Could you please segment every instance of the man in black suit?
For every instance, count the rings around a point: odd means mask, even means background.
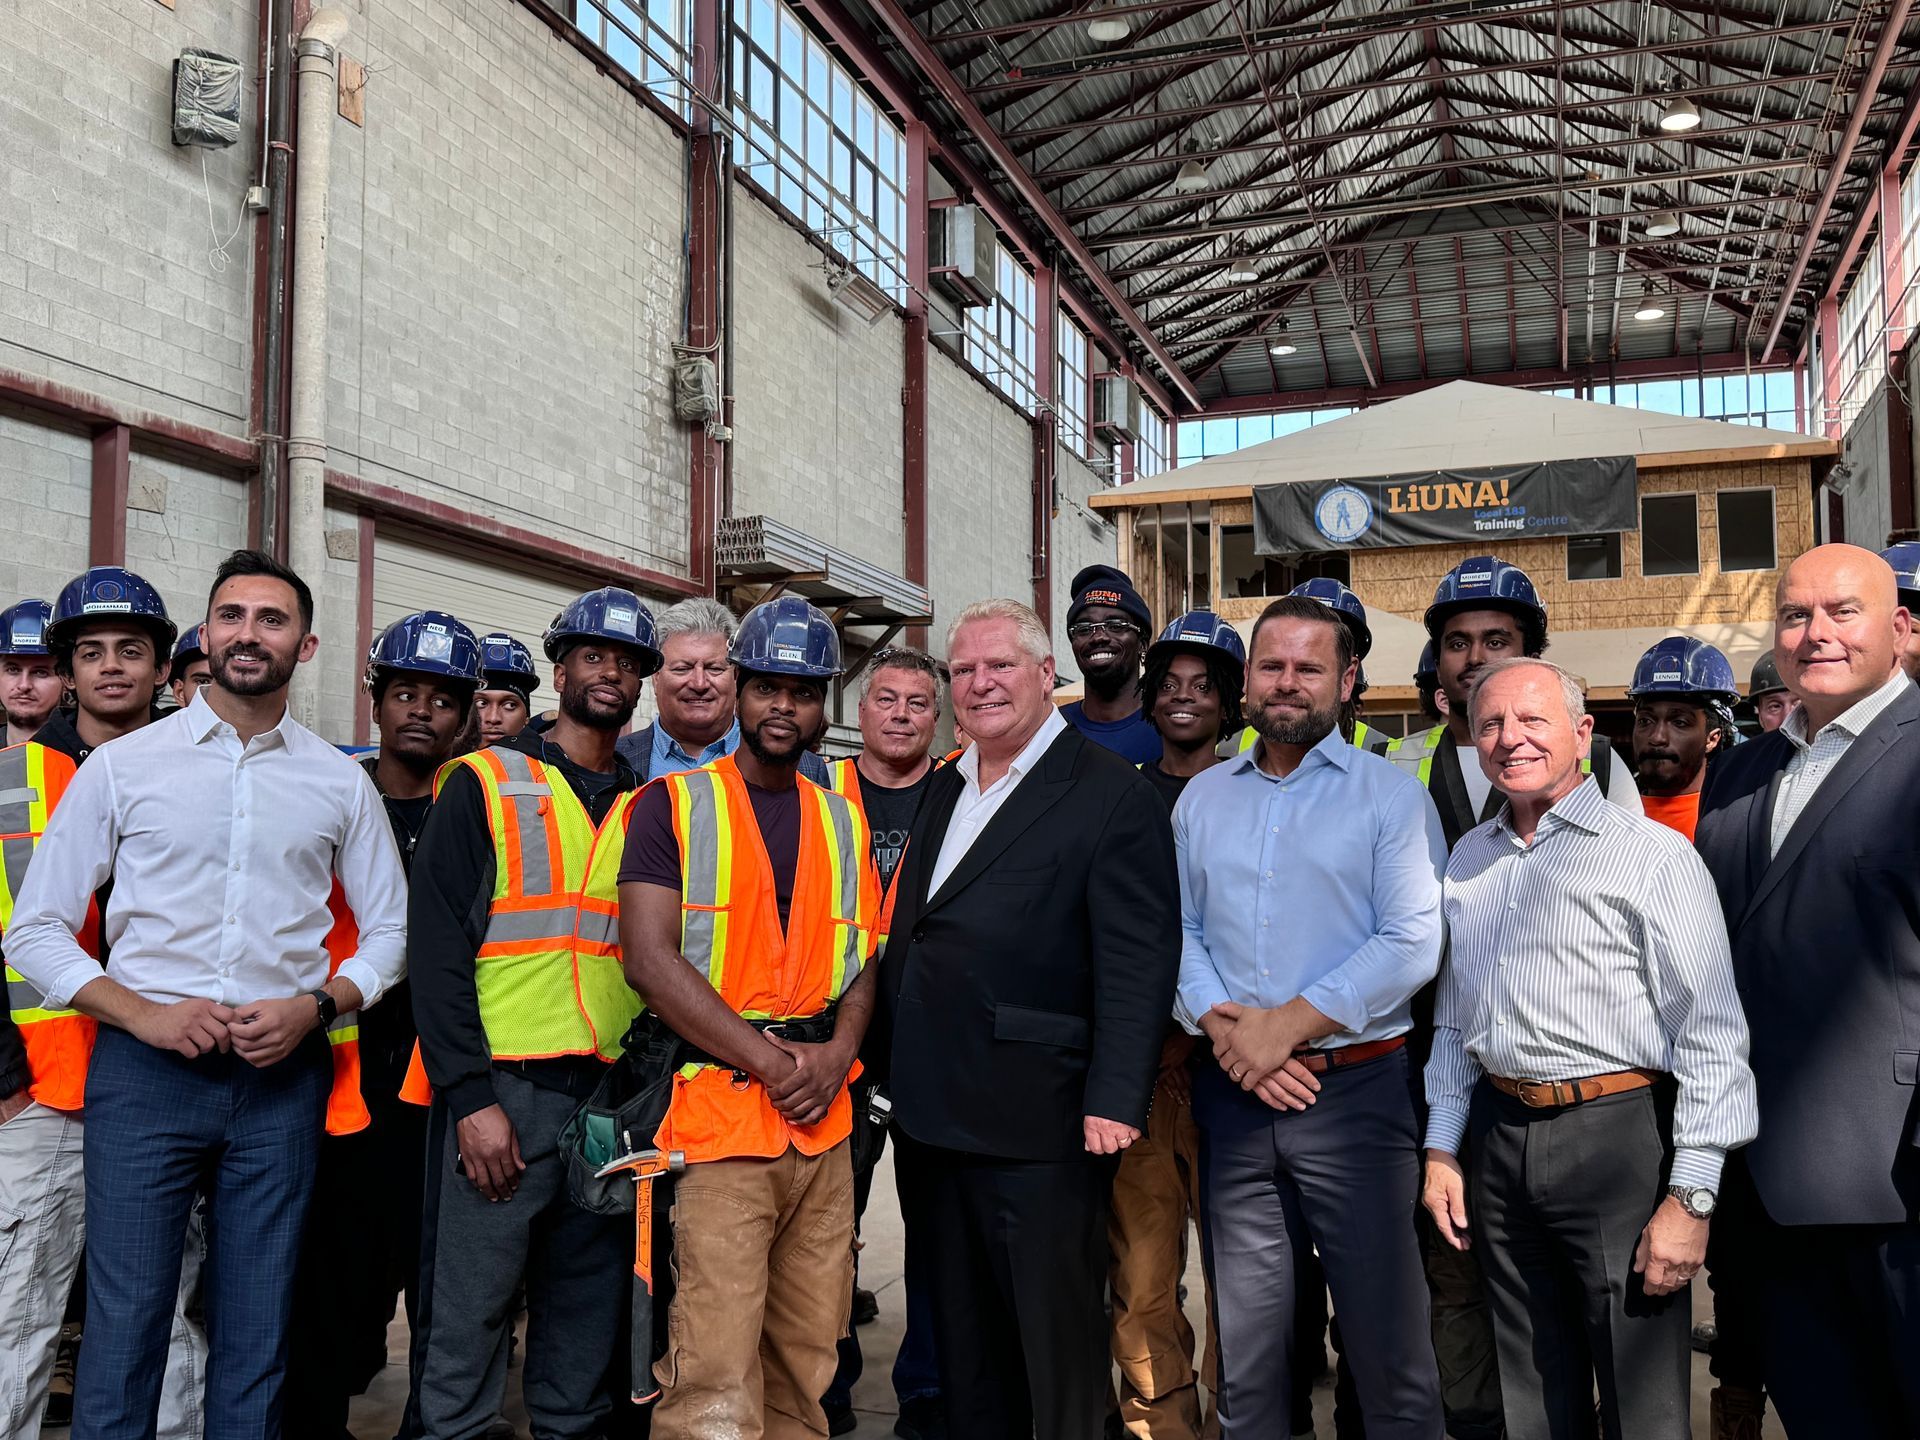
[[[1109,1350],[1102,1298],[1108,1264],[1107,1201],[1117,1155],[1143,1133],[1181,951],[1173,843],[1163,803],[1133,768],[1062,722],[1050,700],[1054,671],[1049,638],[1034,612],[1013,600],[991,600],[966,608],[949,631],[948,655],[956,717],[974,741],[959,761],[934,774],[897,875],[888,955],[881,970],[882,1016],[869,1045],[888,1074],[901,1141],[897,1164],[909,1241],[930,1255],[936,1342],[951,1434],[974,1440],[1098,1440],[1106,1407]]]
[[[1887,1437],[1920,1434],[1920,1110],[1915,1084],[1920,1055],[1920,855],[1911,838],[1920,803],[1920,696],[1899,665],[1912,624],[1887,563],[1862,548],[1819,546],[1790,565],[1778,587],[1775,655],[1782,677],[1803,703],[1780,729],[1731,751],[1710,778],[1695,840],[1717,884],[1731,933],[1736,978],[1749,1021],[1760,1114],[1759,1137],[1743,1153],[1768,1224],[1753,1253],[1761,1267],[1768,1386],[1793,1437]]]

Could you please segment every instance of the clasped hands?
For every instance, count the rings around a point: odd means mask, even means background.
[[[257,1068],[283,1061],[319,1023],[319,1008],[313,996],[305,994],[285,999],[258,1001],[231,1007],[204,998],[149,1005],[128,1029],[147,1045],[193,1058],[216,1050],[235,1053]]]
[[[1314,1104],[1321,1087],[1320,1081],[1295,1055],[1317,1033],[1312,1018],[1319,1013],[1301,1002],[1269,1009],[1222,1001],[1198,1019],[1201,1028],[1212,1043],[1216,1061],[1231,1080],[1275,1109],[1302,1111]]]

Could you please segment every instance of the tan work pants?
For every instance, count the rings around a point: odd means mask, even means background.
[[[1179,1287],[1186,1264],[1189,1219],[1200,1220],[1198,1135],[1189,1102],[1176,1098],[1162,1081],[1156,1088],[1145,1135],[1123,1154],[1113,1188],[1109,1226],[1114,1358],[1120,1373],[1119,1413],[1126,1433],[1138,1440],[1212,1440],[1219,1432],[1213,1397],[1217,1372],[1217,1343],[1209,1299],[1203,1369],[1207,1395],[1203,1416],[1193,1363],[1195,1336],[1179,1302]]]
[[[652,1440],[785,1440],[828,1435],[821,1399],[837,1368],[836,1341],[847,1332],[854,1266],[853,1179],[849,1145],[844,1142],[816,1158],[790,1148],[777,1159],[725,1160],[692,1164],[677,1182],[672,1215],[677,1286],[669,1311],[669,1349],[654,1369],[663,1391],[652,1419]]]

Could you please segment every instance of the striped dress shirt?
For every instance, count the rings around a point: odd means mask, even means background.
[[[1771,821],[1769,853],[1776,856],[1792,826],[1822,784],[1861,733],[1911,684],[1904,671],[1898,669],[1881,688],[1859,701],[1809,739],[1806,733],[1808,718],[1803,707],[1794,709],[1779,728],[1792,744],[1795,752],[1780,776]]]
[[[1427,1147],[1457,1153],[1466,1127],[1471,1092],[1483,1072],[1518,1080],[1566,1080],[1636,1068],[1667,1072],[1678,1080],[1670,1183],[1716,1188],[1725,1153],[1754,1139],[1758,1126],[1755,1084],[1747,1063],[1748,1031],[1734,983],[1726,926],[1710,874],[1684,836],[1608,803],[1590,777],[1544,815],[1529,845],[1511,829],[1509,808],[1463,837],[1447,864],[1443,905],[1452,947],[1439,979],[1434,1047],[1425,1077],[1430,1104]]]

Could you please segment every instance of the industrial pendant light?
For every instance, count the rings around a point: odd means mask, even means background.
[[[1260,278],[1259,272],[1254,266],[1251,258],[1244,254],[1235,254],[1225,276],[1230,283],[1249,284],[1258,282]]]
[[[1270,354],[1279,357],[1289,356],[1297,353],[1297,346],[1290,340],[1287,322],[1283,317],[1278,323],[1270,338],[1268,347]]]
[[[1206,166],[1196,158],[1189,158],[1181,166],[1171,187],[1175,193],[1188,194],[1206,190],[1211,183]]]
[[[1661,130],[1671,133],[1678,133],[1692,130],[1700,125],[1702,117],[1698,109],[1684,96],[1676,95],[1671,97],[1663,104],[1658,123]]]
[[[1112,13],[1113,6],[1103,3],[1093,10],[1087,26],[1088,35],[1095,41],[1104,44],[1116,43],[1127,39],[1131,33],[1132,25],[1128,17]]]
[[[1633,318],[1642,321],[1650,321],[1662,318],[1668,314],[1664,298],[1655,289],[1651,280],[1643,281],[1641,296]]]
[[[1670,210],[1662,210],[1651,215],[1645,225],[1645,233],[1651,238],[1665,238],[1679,233],[1681,226],[1679,218],[1676,213]]]

